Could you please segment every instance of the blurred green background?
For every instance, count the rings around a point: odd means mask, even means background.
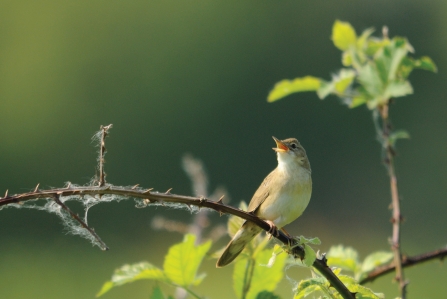
[[[38,182],[42,188],[60,187],[67,181],[85,185],[95,173],[97,154],[90,138],[100,125],[114,124],[107,142],[107,181],[116,185],[139,185],[163,191],[172,187],[175,194],[192,194],[190,182],[181,167],[181,156],[188,152],[204,160],[211,182],[210,192],[219,184],[228,188],[234,206],[242,199],[249,200],[260,182],[276,165],[271,135],[281,138],[297,137],[307,150],[313,169],[314,190],[311,202],[304,215],[287,229],[292,233],[320,237],[323,242],[319,249],[325,252],[331,245],[342,244],[356,247],[364,258],[369,252],[389,249],[388,239],[391,234],[388,179],[381,160],[370,113],[365,107],[349,110],[334,98],[320,101],[314,93],[296,94],[271,105],[266,102],[267,94],[278,80],[311,74],[328,79],[341,65],[340,53],[329,39],[333,22],[337,19],[350,22],[358,32],[372,26],[380,33],[382,25],[387,25],[391,35],[407,36],[418,56],[429,55],[439,67],[439,74],[416,70],[410,77],[416,94],[398,100],[390,111],[395,127],[408,130],[413,138],[399,142],[396,164],[405,222],[402,229],[403,253],[413,255],[446,245],[447,209],[447,106],[446,95],[447,1],[364,1],[358,0],[328,1],[158,1],[23,1],[0,0],[0,189],[15,193],[31,191]],[[104,253],[78,237],[66,235],[59,219],[47,213],[27,210],[5,209],[0,212],[0,298],[92,298],[116,268],[123,264],[147,260],[159,266],[168,246],[183,239],[180,234],[152,231],[150,224],[156,214],[189,222],[190,213],[159,208],[135,209],[132,201],[95,206],[89,211],[89,222],[112,250]],[[447,267],[436,261],[407,270],[410,298],[441,298],[447,291]],[[196,291],[211,298],[232,298],[231,268],[214,269],[214,260],[209,260],[202,267],[209,275]],[[103,298],[147,298],[153,284],[143,281],[112,290]],[[386,292],[390,299],[397,294],[397,285],[391,283],[391,274],[369,285],[376,291]],[[278,291],[284,298],[291,298],[291,284],[285,280]],[[308,270],[293,268],[287,271],[293,277],[309,276]],[[227,218],[213,214],[213,224],[224,223]],[[226,238],[213,248],[225,244]]]

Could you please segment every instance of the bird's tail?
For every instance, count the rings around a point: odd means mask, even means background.
[[[241,253],[244,248],[256,235],[260,233],[262,229],[256,225],[248,221],[246,221],[234,236],[232,240],[228,244],[225,249],[223,253],[217,262],[215,267],[224,267],[230,263]]]

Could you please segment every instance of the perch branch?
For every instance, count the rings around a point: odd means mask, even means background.
[[[234,215],[254,223],[267,232],[270,230],[270,225],[256,216],[252,214],[224,204],[220,201],[210,201],[206,198],[185,196],[168,193],[159,193],[154,191],[141,189],[129,188],[108,185],[103,187],[89,186],[75,187],[44,190],[13,195],[0,198],[0,207],[15,203],[18,204],[28,200],[32,200],[46,198],[56,198],[59,196],[76,196],[88,195],[92,196],[99,195],[118,195],[129,198],[142,198],[147,206],[153,203],[179,203],[192,206],[196,206],[200,208],[209,208],[218,212]],[[355,299],[355,295],[349,291],[327,265],[325,257],[321,259],[316,259],[313,265],[330,283],[341,295],[345,299]],[[284,244],[296,244],[296,241],[279,230],[279,234],[276,238]],[[292,253],[297,258],[304,258],[304,249],[300,246],[293,246]]]
[[[403,257],[402,262],[402,267],[408,267],[425,262],[432,260],[437,259],[443,260],[447,255],[447,247],[440,249],[434,251],[421,254],[416,256],[408,257]],[[368,274],[368,276],[363,279],[358,283],[362,284],[366,284],[365,283],[374,281],[377,278],[384,275],[396,270],[396,268],[393,261],[390,264],[378,267],[374,270]]]

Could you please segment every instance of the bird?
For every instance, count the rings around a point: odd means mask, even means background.
[[[278,164],[276,168],[265,178],[254,194],[248,206],[248,212],[252,213],[265,221],[270,225],[269,233],[274,234],[278,234],[278,228],[290,236],[283,228],[285,226],[299,217],[305,210],[310,200],[312,190],[311,167],[306,152],[297,139],[291,138],[280,140],[273,136],[277,148],[272,149],[276,152]],[[245,221],[241,227],[233,237],[216,263],[217,268],[223,267],[231,263],[242,251],[251,240],[263,230],[251,221]]]

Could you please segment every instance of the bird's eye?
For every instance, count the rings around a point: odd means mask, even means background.
[[[293,143],[292,142],[291,146],[294,150],[295,149],[297,148],[297,144]]]

